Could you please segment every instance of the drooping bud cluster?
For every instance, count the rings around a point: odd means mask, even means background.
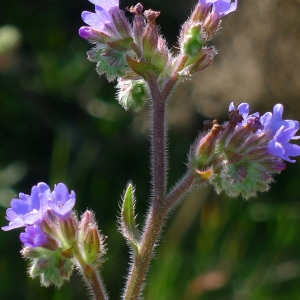
[[[191,150],[191,166],[199,177],[201,181],[206,180],[210,182],[215,188],[218,194],[224,191],[229,197],[235,197],[240,195],[246,199],[255,196],[257,192],[263,192],[268,190],[270,184],[273,180],[273,175],[280,172],[285,169],[285,165],[282,161],[296,162],[289,157],[300,156],[300,146],[290,143],[290,140],[299,139],[300,136],[294,136],[299,127],[299,122],[290,120],[282,120],[283,106],[280,104],[274,105],[273,114],[269,112],[260,117],[258,113],[249,115],[249,105],[246,103],[240,104],[237,110],[231,102],[229,108],[229,121],[221,125],[214,121],[211,128],[207,133],[196,140]]]
[[[24,246],[21,252],[24,257],[30,260],[30,276],[34,278],[38,276],[41,278],[41,284],[45,286],[52,284],[59,286],[69,279],[77,262],[77,256],[84,257],[84,259],[80,259],[81,263],[89,264],[92,261],[94,265],[99,265],[100,256],[98,252],[105,253],[99,245],[96,252],[94,244],[102,245],[102,240],[94,221],[89,221],[90,226],[84,226],[86,218],[86,213],[79,224],[73,208],[75,203],[75,194],[73,191],[69,194],[67,187],[62,183],[57,184],[52,192],[46,183],[40,183],[32,188],[30,195],[19,193],[19,199],[11,200],[11,207],[7,211],[7,218],[9,225],[1,228],[5,231],[21,227],[25,227],[25,232],[20,233],[20,239]],[[93,243],[88,237],[87,228],[93,227],[97,232],[94,236]],[[84,246],[88,243],[88,247]]]

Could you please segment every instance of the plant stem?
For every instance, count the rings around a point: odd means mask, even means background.
[[[164,208],[166,181],[166,159],[167,155],[166,150],[165,121],[165,102],[161,95],[155,76],[147,78],[152,100],[152,136],[151,140],[152,166],[152,179],[153,191],[152,189],[153,198],[152,205],[149,212],[141,242],[138,253],[135,257],[128,278],[124,295],[124,299],[138,299],[142,289],[145,277],[153,252],[154,247],[162,227],[165,216]]]
[[[178,81],[179,77],[178,71],[179,72],[183,69],[185,64],[188,59],[188,57],[183,55],[178,58],[178,62],[176,67],[172,75],[165,84],[162,91],[162,97],[164,100],[168,98],[171,94],[171,92]]]
[[[74,256],[81,270],[85,280],[89,288],[92,290],[94,298],[92,299],[99,300],[106,300],[108,299],[103,283],[99,274],[99,272],[96,268],[89,266],[91,265],[86,264],[78,249],[75,249],[75,253]]]
[[[195,181],[195,176],[190,169],[187,172],[182,178],[175,186],[167,196],[165,202],[165,209],[166,215],[169,211],[169,209],[175,205],[181,199],[189,192],[191,192],[193,184]]]

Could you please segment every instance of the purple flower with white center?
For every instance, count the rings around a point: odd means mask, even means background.
[[[44,215],[47,210],[52,210],[60,219],[64,219],[68,218],[75,203],[75,194],[73,191],[69,194],[66,186],[62,183],[56,185],[52,194],[48,185],[42,182],[32,188],[30,196],[22,193],[19,194],[19,199],[13,199],[11,202],[11,208],[7,209],[7,214],[6,218],[9,222],[9,225],[2,227],[2,230],[6,231],[17,228],[30,226],[36,224],[40,224],[43,220]]]
[[[45,234],[42,230],[38,225],[34,225],[26,228],[24,232],[20,234],[20,239],[25,246],[34,248],[37,247],[45,245],[47,241],[47,238]]]
[[[292,159],[289,157],[295,157],[300,155],[300,146],[293,144],[289,144],[290,140],[295,140],[300,138],[300,136],[295,136],[295,135],[299,128],[299,122],[291,120],[282,120],[283,109],[283,105],[278,104],[273,107],[273,114],[269,112],[265,114],[261,117],[261,122],[264,127],[264,131],[266,131],[272,138],[268,144],[267,149],[270,154],[276,156],[289,162],[296,162]]]
[[[62,220],[64,220],[68,219],[75,204],[75,194],[72,190],[70,194],[69,194],[68,190],[65,184],[61,183],[60,183],[56,185],[53,191],[50,196],[50,198],[47,203],[49,208],[54,212],[54,214]]]

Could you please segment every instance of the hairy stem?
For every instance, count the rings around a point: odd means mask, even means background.
[[[171,94],[171,92],[178,81],[179,77],[178,71],[179,72],[183,69],[186,62],[188,58],[187,56],[181,56],[178,58],[178,62],[176,67],[174,70],[172,75],[165,84],[164,86],[161,94],[163,99],[167,99]]]
[[[152,164],[152,179],[153,191],[152,189],[153,198],[138,253],[135,257],[130,271],[124,295],[124,299],[138,299],[142,289],[144,281],[157,239],[162,227],[165,216],[164,208],[166,179],[166,159],[167,155],[166,150],[165,121],[165,102],[161,95],[155,76],[148,78],[148,83],[152,100],[152,136],[151,140]]]
[[[98,300],[106,300],[108,299],[103,283],[99,274],[99,272],[96,268],[89,266],[91,265],[86,264],[78,249],[75,249],[75,252],[74,257],[82,272],[81,273],[83,276],[88,286],[91,290],[93,294],[93,299]]]
[[[181,199],[187,195],[187,193],[191,191],[195,180],[195,176],[189,169],[187,172],[182,178],[175,186],[166,197],[165,204],[165,210],[167,214],[169,210],[169,209],[175,205]]]

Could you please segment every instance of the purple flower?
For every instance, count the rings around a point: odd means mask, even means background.
[[[34,225],[26,228],[24,232],[20,234],[20,239],[25,246],[32,247],[34,247],[32,248],[42,246],[47,243],[47,238],[43,231],[42,230],[38,225]]]
[[[115,40],[122,39],[122,36],[130,35],[130,27],[124,19],[124,16],[121,12],[119,8],[119,0],[88,0],[95,5],[95,13],[84,11],[81,16],[83,21],[91,27],[84,26],[79,29],[79,35],[83,38],[92,41],[103,40],[106,36],[106,38],[111,37]]]
[[[267,150],[270,155],[280,158],[289,162],[296,162],[292,159],[289,157],[295,157],[300,155],[300,146],[294,144],[288,143],[292,140],[299,139],[300,137],[295,135],[299,128],[299,122],[291,120],[282,120],[283,106],[280,104],[275,105],[273,109],[273,115],[270,111],[266,113],[262,116],[260,118],[258,112],[249,116],[249,105],[246,103],[241,103],[237,109],[243,118],[243,122],[237,125],[237,127],[244,126],[246,122],[253,122],[252,118],[254,117],[256,120],[260,122],[263,128],[256,127],[258,128],[257,135],[264,131],[270,140],[267,144]],[[232,102],[229,107],[229,111],[236,110]]]
[[[218,0],[198,0],[200,6],[206,7],[204,6],[208,7],[212,5],[213,3],[217,1]]]
[[[60,219],[65,220],[69,217],[73,207],[74,207],[75,201],[75,194],[72,190],[70,195],[65,184],[61,183],[58,183],[60,184],[55,185],[54,191],[52,192],[48,201],[48,207],[53,211],[55,215],[59,217]]]
[[[52,194],[48,185],[42,182],[32,188],[30,196],[22,193],[19,194],[19,199],[13,199],[11,202],[11,208],[7,209],[6,218],[9,222],[9,225],[2,227],[2,230],[6,231],[17,228],[29,226],[41,223],[44,215],[47,210],[52,210],[59,218],[64,219],[68,218],[75,203],[75,194],[73,190],[69,196],[67,188],[62,182],[56,185]]]
[[[251,123],[253,118],[257,118],[259,117],[259,113],[256,113],[249,115],[249,110],[250,108],[248,103],[241,103],[238,107],[237,109],[235,107],[232,101],[229,106],[229,111],[235,110],[238,110],[240,115],[243,117],[243,121],[242,122],[237,124],[237,127],[243,126],[247,123],[249,119],[251,119],[250,121]]]
[[[213,19],[219,19],[228,14],[236,10],[237,8],[237,0],[235,2],[231,2],[231,0],[218,0],[214,2],[213,5],[212,11]]]
[[[299,128],[299,122],[291,120],[282,120],[283,109],[283,105],[278,104],[273,107],[273,114],[269,112],[265,114],[261,117],[261,122],[264,126],[264,130],[271,136],[271,139],[267,146],[268,152],[273,155],[290,162],[296,162],[292,159],[290,157],[300,156],[300,146],[293,144],[289,144],[290,140],[300,139],[300,136],[295,136],[295,134]]]

